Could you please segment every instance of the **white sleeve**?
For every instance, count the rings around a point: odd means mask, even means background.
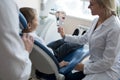
[[[106,39],[105,48],[103,52],[103,58],[98,60],[95,62],[91,62],[87,64],[84,65],[84,73],[86,74],[90,74],[104,72],[110,69],[112,66],[116,56],[119,52],[120,50],[120,41],[119,43],[120,37],[120,30],[118,27],[116,30],[114,26],[114,29],[113,29],[107,33]]]
[[[29,77],[31,72],[31,61],[29,59],[29,54],[25,49],[24,43],[23,43],[21,38],[20,38],[18,29],[19,27],[19,25],[18,10],[16,6],[16,5],[13,0],[0,0],[0,38],[1,36],[0,45],[0,80],[28,80]]]
[[[69,35],[65,35],[64,41],[68,42],[75,43],[82,45],[87,43],[88,41],[88,37],[89,29],[84,35],[76,36]]]

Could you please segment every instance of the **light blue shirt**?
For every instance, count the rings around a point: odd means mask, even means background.
[[[115,58],[118,54],[119,52],[120,54],[120,23],[119,19],[115,16],[114,15],[110,17],[106,20],[94,30],[95,27],[97,23],[98,19],[95,19],[92,24],[90,29],[89,29],[85,35],[81,36],[73,36],[73,37],[69,35],[66,35],[65,37],[65,41],[78,43],[79,44],[84,44],[88,42],[89,46],[89,50],[90,56],[89,61],[88,63],[84,65],[84,74],[88,74],[87,75],[84,80],[96,80],[96,77],[100,78],[102,80],[106,80],[101,78],[103,77],[101,76],[99,76],[99,74],[104,73],[108,76],[109,76],[114,80],[118,80],[120,72],[120,66],[118,67],[117,67],[119,64],[120,60],[116,60],[116,64],[115,62]],[[98,76],[95,77],[96,73],[97,75],[98,73]]]

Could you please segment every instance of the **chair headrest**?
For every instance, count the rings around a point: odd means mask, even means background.
[[[27,21],[24,16],[21,12],[19,12],[19,16],[20,26],[21,29],[26,29],[27,27]]]

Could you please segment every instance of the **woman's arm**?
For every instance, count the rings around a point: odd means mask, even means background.
[[[59,27],[58,30],[58,31],[60,34],[64,39],[64,41],[68,42],[75,43],[82,45],[86,44],[88,41],[88,35],[90,30],[87,31],[84,35],[80,36],[74,36],[65,34],[64,29],[63,27]]]

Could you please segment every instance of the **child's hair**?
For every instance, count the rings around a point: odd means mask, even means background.
[[[32,20],[35,18],[36,14],[36,10],[32,8],[26,7],[22,7],[21,9],[20,7],[20,12],[23,14],[27,21],[27,23],[32,23]]]
[[[33,21],[36,17],[37,13],[35,9],[27,7],[22,7],[21,9],[20,7],[20,12],[23,14],[27,21],[27,24],[30,24],[28,23],[34,24]],[[23,33],[28,33],[33,31],[36,26],[29,28],[31,27],[27,26],[27,29],[23,29],[22,32]]]

